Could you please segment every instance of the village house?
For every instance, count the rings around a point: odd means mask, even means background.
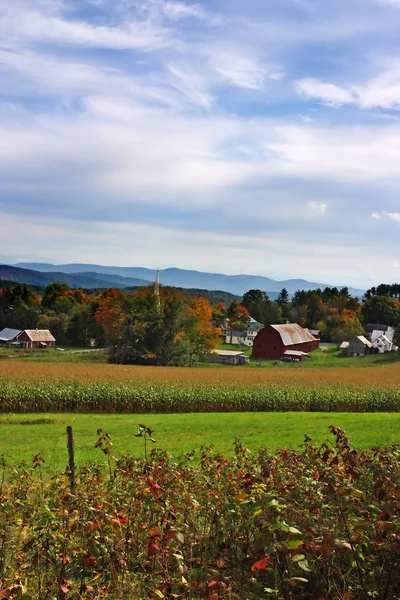
[[[246,330],[242,331],[236,331],[229,328],[225,333],[225,343],[233,345],[243,345],[248,347],[252,347],[258,332],[264,327],[263,324],[259,323],[252,319],[249,324]]]
[[[348,346],[347,350],[349,356],[362,356],[371,353],[372,347],[372,343],[364,336],[360,335],[352,339],[348,342]]]
[[[19,333],[18,334],[13,341],[21,343],[23,348],[38,348],[55,347],[55,339],[49,330],[37,330],[25,330]]]
[[[286,351],[296,351],[307,354],[319,347],[319,341],[307,330],[295,323],[291,324],[287,323],[282,325],[269,325],[260,330],[255,339],[253,346],[252,357],[258,359],[280,359],[284,357]]]
[[[382,333],[381,335],[375,336],[371,338],[372,347],[380,353],[390,352],[398,350],[398,347],[394,345],[393,341],[388,338],[386,334]],[[379,332],[374,331],[375,334]]]
[[[368,323],[366,327],[367,332],[371,341],[379,337],[383,334],[389,339],[389,341],[393,342],[393,340],[395,329],[394,327],[387,325],[376,324],[372,323]]]

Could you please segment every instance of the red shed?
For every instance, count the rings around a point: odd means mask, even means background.
[[[282,358],[286,350],[293,350],[308,353],[319,347],[319,342],[309,331],[294,323],[295,324],[273,325],[269,325],[259,331],[254,341],[252,353],[252,358],[263,359],[278,359]]]
[[[37,330],[25,330],[20,333],[16,336],[15,340],[23,343],[23,348],[46,347],[55,347],[55,339],[49,330]]]

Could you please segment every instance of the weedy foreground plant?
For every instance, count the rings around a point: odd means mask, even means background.
[[[302,453],[285,450],[272,456],[265,448],[252,457],[237,439],[234,458],[230,460],[206,447],[195,462],[193,452],[177,463],[163,451],[153,449],[149,457],[128,456],[118,459],[112,456],[111,435],[100,431],[96,446],[105,454],[105,461],[83,467],[77,473],[72,493],[65,473],[45,483],[40,474],[42,458],[36,455],[32,464],[14,465],[3,456],[0,486],[0,599],[42,599],[148,598],[163,599],[316,599],[394,599],[400,595],[400,552],[399,447],[358,452],[352,448],[343,430],[332,427],[333,443],[316,447],[308,436]],[[141,425],[138,432],[144,443],[151,432]]]

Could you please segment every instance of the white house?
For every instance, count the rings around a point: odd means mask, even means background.
[[[388,342],[393,342],[393,339],[395,330],[392,326],[387,326],[387,329],[374,329],[371,334],[370,337],[371,342],[374,342],[375,339],[377,339],[383,335],[390,341]]]
[[[398,350],[398,347],[394,345],[393,341],[388,338],[387,334],[382,334],[377,337],[372,337],[372,346],[376,349],[381,353],[396,351]]]
[[[255,321],[253,318],[245,331],[226,330],[225,343],[233,345],[243,345],[248,347],[252,347],[255,339],[260,329],[264,328],[264,325]]]

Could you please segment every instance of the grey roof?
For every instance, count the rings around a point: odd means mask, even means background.
[[[366,326],[366,330],[369,332],[371,332],[375,330],[384,331],[382,332],[387,331],[387,329],[391,326],[380,324],[368,323]]]
[[[17,335],[21,333],[21,330],[18,330],[10,328],[4,328],[0,333],[0,341],[3,342],[8,342],[13,340]]]
[[[303,329],[299,324],[293,323],[294,324],[272,325],[270,326],[277,331],[280,335],[283,343],[285,346],[289,346],[298,344],[303,343],[314,342],[319,341],[307,330]]]
[[[246,331],[232,331],[230,335],[235,336],[233,337],[244,338],[246,337]]]

